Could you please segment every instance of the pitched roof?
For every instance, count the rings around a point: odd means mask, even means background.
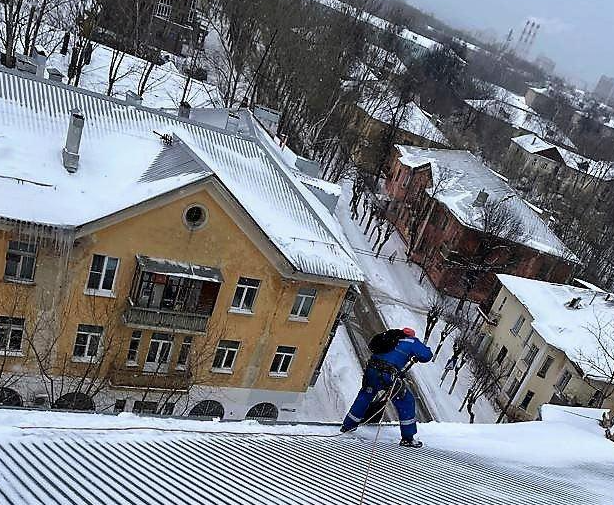
[[[467,151],[439,149],[426,149],[409,146],[396,146],[400,154],[400,162],[407,166],[423,166],[429,163],[432,169],[434,186],[440,188],[433,196],[446,206],[463,224],[478,230],[483,229],[482,214],[474,205],[476,198],[481,190],[486,190],[491,201],[500,201],[506,198],[503,203],[519,219],[523,226],[523,233],[517,242],[539,251],[558,256],[570,261],[578,261],[573,254],[550,229],[528,204],[515,194],[513,189],[478,159]]]
[[[139,417],[130,414],[110,415],[52,413],[0,409],[0,505],[60,504],[93,505],[124,503],[132,505],[161,504],[270,504],[349,505],[358,504],[376,429],[363,429],[359,436],[338,436],[338,426],[286,426]],[[595,426],[567,424],[561,412],[556,423],[521,423],[505,425],[470,425],[430,423],[421,427],[427,445],[420,450],[398,448],[398,426],[383,426],[374,455],[364,497],[365,505],[416,503],[427,505],[472,504],[506,505],[567,503],[594,505],[611,503],[612,455],[614,451]],[[597,417],[598,411],[583,411],[583,415]]]
[[[551,283],[502,274],[497,276],[500,281],[526,308],[533,318],[531,325],[547,342],[564,352],[573,362],[581,362],[582,355],[596,358],[600,356],[605,360],[605,354],[601,352],[595,335],[599,327],[603,328],[604,335],[610,335],[614,329],[614,296],[598,291],[567,285]],[[601,371],[584,366],[584,372],[594,376],[604,375]],[[572,299],[581,298],[579,308],[573,309],[567,305]],[[614,361],[610,360],[609,366],[604,360],[603,367],[609,367],[609,371],[614,371]]]
[[[572,169],[592,176],[607,181],[614,179],[614,163],[607,161],[596,161],[564,148],[548,142],[533,134],[528,134],[513,138],[512,141],[528,152],[534,154],[539,154],[552,149],[556,149],[567,166]]]
[[[24,76],[12,71],[0,69],[0,218],[71,228],[78,227],[193,183],[200,183],[213,176],[223,183],[274,245],[297,271],[308,274],[354,281],[362,280],[362,274],[351,252],[342,239],[337,239],[338,227],[328,212],[309,192],[271,153],[260,137],[249,133],[234,133],[145,107],[128,105],[123,101],[61,84]],[[64,145],[70,110],[78,106],[86,118],[81,144],[79,170],[70,175],[61,164],[61,150]],[[177,145],[170,149],[165,148],[154,131],[175,135]]]

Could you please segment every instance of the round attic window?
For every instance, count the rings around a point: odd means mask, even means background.
[[[184,223],[188,229],[192,230],[196,230],[201,228],[205,225],[207,221],[208,215],[207,211],[205,207],[199,204],[194,204],[187,207],[184,212],[183,217]]]

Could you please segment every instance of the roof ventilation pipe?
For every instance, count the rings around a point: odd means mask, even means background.
[[[79,108],[75,108],[71,111],[71,115],[67,135],[66,144],[62,152],[63,164],[66,169],[69,173],[77,172],[79,160],[79,150],[85,119]]]
[[[482,189],[478,194],[473,204],[474,207],[484,207],[489,197],[488,193]]]
[[[134,92],[130,90],[128,90],[125,95],[125,99],[127,104],[135,106],[139,106],[142,105],[143,97]]]
[[[179,106],[178,111],[178,116],[182,118],[189,119],[190,117],[190,112],[191,108],[190,104],[186,101],[182,101]]]

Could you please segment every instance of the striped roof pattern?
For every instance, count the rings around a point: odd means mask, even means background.
[[[39,439],[24,437],[23,441],[0,441],[0,505],[87,505],[120,504],[135,505],[158,504],[247,504],[262,505],[267,504],[353,505],[358,503],[371,450],[371,441],[354,438],[319,438],[310,436],[246,435],[165,436],[157,440],[155,436],[109,439],[99,435],[97,440],[79,437],[73,434]],[[604,505],[613,502],[585,486],[585,482],[600,483],[604,494],[609,493],[608,485],[614,478],[614,466],[603,465],[569,468],[524,467],[487,458],[426,447],[420,450],[401,448],[389,441],[381,441],[377,446],[363,503],[374,505],[389,504],[456,505],[550,505],[557,503],[580,505]]]
[[[46,188],[0,181],[0,217],[67,227],[79,226],[215,174],[224,184],[296,270],[308,274],[354,281],[362,281],[362,274],[354,259],[335,237],[336,230],[327,225],[328,216],[319,217],[320,210],[307,200],[298,187],[300,183],[277,164],[264,145],[255,138],[230,133],[212,126],[206,126],[153,109],[128,105],[124,101],[0,68],[0,129],[9,136],[8,147],[22,147],[11,168],[11,159],[0,165],[0,175],[46,183]],[[59,154],[64,142],[70,113],[77,106],[86,118],[81,145],[81,159],[78,177],[69,175],[62,167]],[[177,155],[177,162],[163,152],[163,146],[153,131],[178,136],[199,159],[194,162]],[[27,148],[25,138],[47,147],[48,151]],[[52,163],[52,168],[33,172],[32,168]],[[18,201],[28,201],[37,205],[20,206]],[[94,158],[88,167],[88,154]],[[0,136],[0,151],[4,148]],[[113,181],[104,180],[105,175]]]

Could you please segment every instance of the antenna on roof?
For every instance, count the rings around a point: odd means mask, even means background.
[[[173,142],[173,138],[171,134],[163,134],[158,132],[154,130],[153,133],[157,135],[162,141],[164,145],[172,146]]]

